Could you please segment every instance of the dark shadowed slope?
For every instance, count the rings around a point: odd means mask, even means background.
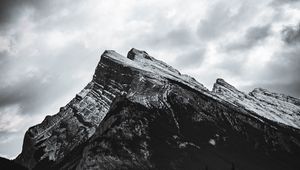
[[[27,170],[26,168],[18,164],[13,161],[9,160],[5,158],[0,157],[0,169],[3,170]]]

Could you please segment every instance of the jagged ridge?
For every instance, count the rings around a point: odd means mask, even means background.
[[[281,123],[290,126],[300,129],[300,110],[299,99],[289,96],[283,94],[279,94],[271,92],[265,89],[259,88],[254,89],[253,91],[248,94],[242,92],[238,90],[233,86],[229,84],[222,79],[217,79],[217,80],[213,87],[213,92],[217,94],[221,98],[232,103],[233,104],[244,108],[250,111],[252,111],[258,115],[273,121]]]
[[[22,152],[15,161],[29,168],[78,168],[84,169],[89,168],[119,169],[124,166],[130,169],[177,169],[181,166],[187,167],[186,162],[189,158],[180,154],[181,153],[198,155],[196,161],[202,160],[201,164],[192,161],[193,166],[188,169],[209,165],[218,168],[207,160],[203,162],[204,157],[199,154],[199,148],[208,148],[201,151],[224,166],[231,167],[232,163],[225,160],[228,159],[233,161],[239,157],[240,151],[233,156],[226,153],[232,149],[237,149],[243,151],[245,146],[250,147],[251,156],[241,156],[238,160],[242,162],[250,158],[260,157],[269,163],[280,158],[290,157],[294,158],[299,155],[299,130],[284,117],[280,117],[282,121],[263,115],[270,110],[256,111],[252,106],[260,105],[259,99],[266,101],[270,98],[264,98],[255,90],[248,95],[237,90],[223,80],[218,79],[211,93],[204,86],[191,77],[184,75],[165,63],[155,59],[143,51],[133,49],[128,52],[127,59],[114,51],[106,51],[102,54],[101,59],[96,69],[93,79],[69,104],[62,108],[58,114],[46,117],[42,123],[29,129],[25,134]],[[263,104],[277,111],[276,115],[288,107],[287,102],[298,108],[299,100],[291,97],[272,93],[272,98],[287,103],[282,110],[276,108],[283,103],[280,103],[275,107]],[[168,158],[164,164],[157,159],[161,153]],[[239,167],[250,167],[258,169],[248,161],[247,166],[239,162]],[[228,158],[220,158],[211,151],[225,154]],[[183,164],[176,165],[177,158],[169,157],[174,153]],[[133,147],[128,145],[132,139],[139,141]],[[152,144],[153,140],[159,145],[170,149],[165,150]],[[290,163],[289,167],[295,167],[295,160],[286,160]],[[217,144],[221,148],[211,148],[207,146]],[[278,167],[286,166],[282,161],[278,161]],[[162,139],[157,141],[160,135],[165,135]],[[272,159],[267,159],[266,155],[272,155]],[[293,110],[290,114],[298,114]],[[113,148],[121,147],[120,151]],[[121,144],[116,146],[114,141]],[[245,103],[246,99],[252,101]],[[257,153],[257,149],[262,151]]]

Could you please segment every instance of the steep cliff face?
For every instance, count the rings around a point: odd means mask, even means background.
[[[58,114],[48,117],[40,124],[29,129],[25,135],[22,152],[15,161],[31,169],[164,169],[300,169],[297,160],[300,156],[299,99],[288,96],[273,93],[260,89],[255,90],[248,95],[239,91],[221,79],[217,80],[212,92],[208,90],[194,79],[180,73],[175,69],[163,62],[155,59],[143,51],[133,49],[128,53],[127,58],[113,51],[104,52],[97,67],[92,81],[66,106],[62,108]]]
[[[182,75],[176,70],[170,66],[149,56],[146,52],[139,51],[133,48],[128,54],[128,59],[113,51],[105,51],[101,57],[101,59],[97,67],[92,81],[68,104],[60,109],[59,113],[53,116],[47,116],[44,121],[40,124],[30,128],[25,135],[22,153],[17,157],[16,161],[29,168],[33,168],[37,163],[43,161],[58,162],[73,149],[81,143],[85,141],[93,135],[97,127],[109,109],[112,101],[117,96],[126,93],[130,89],[131,83],[140,81],[139,73],[155,75],[154,81],[162,78],[159,77],[167,77],[175,81],[179,81],[193,88],[208,91],[204,87],[194,79],[186,75]]]
[[[97,127],[108,111],[113,100],[116,96],[121,94],[128,89],[128,84],[131,80],[131,71],[122,73],[122,76],[117,75],[122,68],[109,57],[107,57],[115,52],[111,51],[106,51],[102,56],[101,61],[96,70],[93,80],[73,99],[55,115],[46,117],[44,121],[40,124],[30,128],[25,134],[22,152],[16,159],[16,161],[29,168],[33,168],[37,163],[42,161],[57,162],[59,161],[67,154],[77,146],[91,137],[94,133]]]

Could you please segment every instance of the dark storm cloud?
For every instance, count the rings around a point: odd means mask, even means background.
[[[282,40],[287,44],[293,45],[296,44],[300,43],[300,22],[298,25],[294,27],[292,26],[285,27],[282,31]]]
[[[56,113],[59,109],[62,106],[84,87],[92,77],[94,69],[99,59],[100,54],[96,52],[86,49],[83,44],[75,41],[70,43],[62,49],[51,50],[40,47],[36,44],[35,48],[42,48],[36,57],[29,57],[30,51],[24,51],[23,56],[19,57],[12,56],[7,52],[2,52],[0,62],[0,137],[0,153],[12,157],[19,153],[22,145],[24,131],[29,127],[40,122],[35,122],[36,117],[44,117],[40,115],[51,115]],[[57,102],[59,103],[53,109],[49,109]],[[66,102],[60,98],[68,97]]]
[[[19,80],[14,84],[3,87],[0,87],[0,108],[8,105],[19,104],[27,111],[28,109],[32,109],[34,108],[34,104],[32,103],[34,99],[38,94],[42,92],[44,86],[46,85],[41,85],[40,82],[40,78],[38,77],[34,77],[30,78],[26,77],[18,77],[22,80]]]
[[[287,26],[281,31],[282,39],[285,43],[286,46],[283,47],[280,53],[274,55],[270,64],[270,68],[269,73],[273,78],[276,83],[272,84],[272,86],[275,90],[277,88],[285,92],[298,97],[300,96],[300,82],[299,78],[300,72],[300,56],[299,58],[300,50],[300,23],[296,26]]]
[[[17,105],[21,107],[20,114],[42,114],[37,112],[40,108],[45,106],[50,103],[52,103],[54,99],[58,98],[62,93],[66,93],[73,88],[72,84],[75,84],[79,79],[75,77],[83,70],[90,70],[92,75],[93,68],[87,68],[91,65],[95,65],[96,59],[93,63],[87,62],[86,58],[90,57],[89,54],[92,55],[91,52],[86,50],[82,44],[78,43],[71,43],[63,50],[56,50],[56,52],[46,51],[46,50],[41,53],[42,58],[37,58],[31,59],[28,57],[24,57],[24,59],[19,58],[19,62],[15,60],[18,59],[11,56],[6,56],[5,63],[6,69],[0,68],[1,72],[0,79],[1,86],[0,87],[0,108],[13,105]],[[34,71],[25,71],[32,67],[35,67]],[[82,84],[87,82],[81,81]],[[29,62],[25,61],[29,58]],[[52,112],[47,114],[53,114]]]
[[[271,33],[271,25],[268,24],[268,25],[252,27],[249,28],[242,39],[238,42],[235,42],[231,44],[227,45],[226,50],[230,51],[235,50],[249,50],[255,46],[259,45],[259,43],[267,38]]]
[[[252,81],[256,88],[259,84],[269,87],[283,89],[283,93],[299,93],[299,80],[296,76],[299,72],[296,43],[286,43],[292,50],[280,51],[272,58],[270,63],[265,63],[266,68],[263,74],[253,66],[247,71],[243,72],[248,59],[252,59],[249,53],[256,52],[256,45],[265,45],[265,39],[278,34],[270,31],[270,25],[263,25],[267,23],[281,25],[280,20],[283,18],[290,22],[289,18],[284,18],[287,9],[280,8],[281,18],[274,16],[270,10],[269,2],[261,2],[257,0],[233,1],[220,0],[207,2],[194,0],[188,1],[149,1],[145,0],[137,1],[98,1],[44,0],[3,0],[0,6],[0,120],[7,123],[11,127],[1,126],[4,130],[0,133],[0,153],[8,155],[16,155],[18,151],[10,151],[9,147],[21,146],[24,129],[37,123],[27,119],[42,117],[46,114],[55,114],[59,107],[64,105],[66,101],[61,98],[70,99],[90,81],[102,51],[106,49],[113,49],[124,54],[132,47],[140,48],[148,52],[170,64],[199,78],[200,83],[214,82],[216,77],[235,77],[237,82],[242,83],[250,73],[254,73]],[[239,36],[250,25],[252,26],[242,37],[239,41],[232,43],[230,38]],[[16,137],[19,144],[1,143],[12,136]],[[232,51],[220,50],[221,43],[231,44]],[[27,123],[21,127],[14,119],[16,118]],[[300,28],[293,27],[292,35]],[[12,134],[10,129],[13,129],[20,134]],[[277,19],[265,21],[270,16]],[[269,50],[274,47],[269,45],[265,50]],[[12,110],[18,112],[13,114],[7,112]],[[58,103],[50,108],[54,102]],[[262,75],[259,80],[258,75]]]
[[[55,0],[50,1],[48,0],[2,0],[0,6],[0,31],[6,30],[11,28],[12,27],[14,22],[18,20],[26,12],[31,12],[30,15],[36,20],[38,20],[54,12],[55,12],[55,10],[60,8],[68,2],[68,0],[63,0],[59,1]]]
[[[22,15],[24,8],[35,8],[44,7],[41,5],[45,2],[44,1],[36,0],[3,0],[1,1],[0,10],[0,29],[2,29],[12,22],[17,18]]]
[[[281,38],[285,44],[277,49],[275,51],[269,61],[261,72],[257,76],[257,81],[250,86],[245,89],[250,90],[257,87],[262,87],[270,90],[276,92],[287,94],[296,97],[300,98],[300,82],[299,78],[300,72],[300,56],[299,58],[300,51],[299,24],[296,26],[292,26],[284,27],[281,32]],[[269,32],[269,34],[263,29],[260,31],[253,29],[253,33],[259,32],[258,36],[254,36],[260,41],[271,35]],[[265,26],[265,30],[269,30]],[[256,42],[254,44],[260,44]]]
[[[299,79],[300,71],[300,56],[299,58],[300,51],[300,47],[295,47],[295,48],[284,51],[274,56],[271,62],[272,73],[273,73],[276,78],[281,79],[286,79],[295,80]]]
[[[24,109],[30,108],[32,105],[30,104],[35,95],[37,95],[40,90],[43,90],[40,86],[40,78],[36,75],[27,76],[15,74],[11,75],[9,71],[11,67],[15,67],[14,61],[13,61],[15,58],[11,56],[6,52],[1,52],[0,55],[0,69],[1,73],[0,78],[0,108],[16,104],[20,104]],[[12,78],[16,80],[12,81],[11,80]]]

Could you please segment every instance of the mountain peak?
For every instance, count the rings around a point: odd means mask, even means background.
[[[204,86],[191,77],[183,74],[171,66],[150,56],[147,52],[132,48],[126,57],[112,50],[106,50],[102,55],[91,82],[65,106],[60,109],[58,113],[52,116],[47,116],[43,122],[29,129],[25,134],[22,152],[15,161],[30,169],[125,169],[197,169],[225,169],[269,169],[289,169],[294,166],[299,169],[298,161],[300,150],[300,134],[299,107],[289,102],[284,102],[276,99],[279,95],[272,95],[269,99],[266,91],[262,96],[262,90],[253,90],[253,96],[243,93],[222,79],[217,79],[212,92],[207,90]],[[281,163],[288,168],[280,167]],[[275,159],[278,154],[280,159]],[[297,102],[291,98],[285,98]],[[270,156],[275,160],[269,160]],[[256,164],[252,163],[262,160]]]
[[[171,79],[184,84],[196,90],[203,91],[208,91],[204,86],[188,75],[182,74],[176,69],[171,66],[160,60],[156,59],[148,54],[147,52],[133,48],[128,52],[127,57],[125,57],[118,53],[112,50],[106,50],[101,56],[101,60],[98,65],[98,66],[102,67],[100,66],[105,62],[109,62],[110,65],[119,64],[123,67],[125,67],[136,70],[140,72],[148,72],[146,73],[151,74],[154,76],[158,76],[163,77],[169,79]],[[96,73],[100,73],[97,70]],[[108,60],[110,61],[105,61]]]
[[[244,94],[238,90],[232,85],[227,82],[223,79],[222,78],[218,78],[214,84],[213,87],[212,91],[218,94],[233,96],[237,97],[242,95],[243,96]]]
[[[217,78],[216,81],[216,83],[214,84],[219,85],[225,87],[229,89],[236,89],[236,88],[227,82],[223,79],[221,78]]]
[[[258,87],[260,88],[254,88],[252,92],[249,93],[263,94],[269,94],[273,93],[268,90],[263,88]]]

